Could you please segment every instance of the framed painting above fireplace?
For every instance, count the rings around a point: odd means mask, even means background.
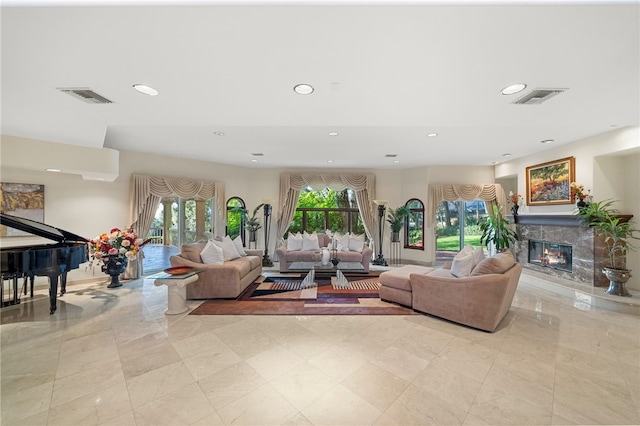
[[[533,206],[544,205],[573,204],[574,201],[571,196],[570,183],[575,181],[575,160],[573,156],[532,166],[526,168],[527,205]]]

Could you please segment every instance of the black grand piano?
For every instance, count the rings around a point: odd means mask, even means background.
[[[21,277],[25,281],[25,293],[27,280],[31,280],[31,287],[33,292],[33,283],[35,276],[45,276],[49,278],[50,315],[57,310],[57,302],[58,282],[60,282],[60,295],[64,294],[66,290],[67,271],[78,268],[80,264],[88,261],[88,240],[82,237],[64,230],[42,223],[28,219],[0,213],[0,224],[57,242],[53,244],[29,245],[6,247],[4,240],[0,253],[0,262],[4,288],[5,277],[14,281],[14,299],[18,297],[17,282]]]

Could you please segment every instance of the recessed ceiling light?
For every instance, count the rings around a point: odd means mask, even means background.
[[[340,134],[337,132],[329,132],[329,136],[337,136]]]
[[[259,161],[256,159],[251,159],[251,162],[255,162],[254,163]]]
[[[427,137],[435,137],[439,134],[437,133],[431,133],[427,134]]]
[[[492,164],[495,165],[499,164],[501,162],[497,161],[493,161]]]
[[[506,153],[502,155],[504,156],[502,157],[508,157],[512,155],[510,153]]]
[[[401,162],[398,160],[394,160],[393,162],[394,164],[398,164]]]
[[[545,144],[548,144],[554,142],[554,140],[552,139],[546,139],[548,140],[543,140],[539,143]]]
[[[218,136],[223,136],[226,134],[223,132],[216,131],[212,133],[215,135]]]
[[[332,163],[335,161],[331,160],[327,160],[327,163]]]
[[[139,92],[147,95],[154,96],[158,95],[158,91],[154,88],[146,85],[140,84],[135,84],[134,83],[133,88]]]
[[[61,172],[61,169],[48,168],[44,170],[47,170],[45,171],[54,172]]]
[[[311,94],[314,90],[314,89],[311,85],[307,84],[299,84],[295,86],[293,90],[297,93],[302,95],[306,95]]]
[[[522,83],[518,83],[506,87],[501,90],[502,95],[510,95],[518,93],[525,89],[527,85]]]

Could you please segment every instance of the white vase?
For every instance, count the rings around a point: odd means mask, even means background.
[[[328,249],[323,249],[322,252],[322,257],[321,261],[322,265],[328,265],[330,261],[330,253]]]

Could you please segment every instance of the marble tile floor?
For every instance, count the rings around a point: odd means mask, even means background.
[[[495,333],[486,333],[424,315],[400,316],[166,316],[166,287],[155,287],[151,280],[137,279],[118,289],[106,289],[106,282],[70,285],[68,293],[60,299],[57,313],[49,316],[46,292],[40,290],[35,299],[0,311],[1,425],[248,425],[273,424],[294,425],[463,425],[640,424],[640,315],[592,306],[570,292],[554,293],[524,274],[510,311]]]

